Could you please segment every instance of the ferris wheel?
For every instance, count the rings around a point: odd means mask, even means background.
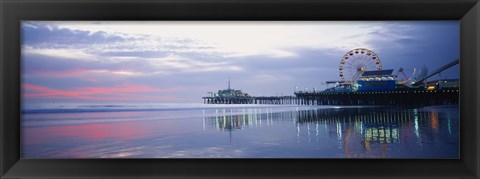
[[[364,48],[358,48],[349,51],[344,55],[340,63],[339,70],[341,79],[345,83],[350,84],[354,82],[362,75],[364,71],[368,71],[381,70],[382,68],[381,62],[378,56],[372,51],[368,49]]]

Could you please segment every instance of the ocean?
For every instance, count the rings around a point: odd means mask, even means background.
[[[305,106],[240,104],[236,105],[198,104],[117,104],[113,105],[64,104],[23,107],[21,121],[21,158],[403,158],[459,158],[459,105],[417,107],[411,106],[398,107],[388,106]]]

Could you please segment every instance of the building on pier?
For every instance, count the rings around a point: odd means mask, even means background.
[[[385,70],[365,71],[361,72],[361,75],[358,80],[355,80],[350,83],[340,82],[336,82],[334,87],[326,89],[324,92],[364,92],[387,91],[394,91],[396,87],[396,83],[397,75],[392,75],[393,69]],[[325,82],[328,83],[330,82]]]
[[[231,88],[230,77],[229,78],[228,85],[227,89],[220,90],[219,89],[217,93],[208,92],[211,96],[209,97],[229,98],[236,98],[238,97],[243,98],[247,98],[251,96],[247,93],[245,93],[240,90],[236,90]]]
[[[458,89],[459,87],[459,79],[445,79],[441,80],[439,80],[427,82],[426,81],[425,88],[430,91],[437,90],[454,89]]]
[[[395,90],[396,84],[396,80],[397,76],[396,75],[392,75],[393,69],[388,70],[368,71],[363,72],[362,75],[359,80],[352,84],[352,92],[365,92],[386,91],[391,91]]]
[[[203,97],[204,103],[209,104],[251,104],[253,101],[253,97],[251,96],[247,93],[242,92],[242,90],[238,90],[234,89],[231,88],[230,77],[229,77],[227,89],[218,90],[217,94],[213,92],[208,92],[209,95],[207,97]]]

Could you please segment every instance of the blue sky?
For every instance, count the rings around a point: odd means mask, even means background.
[[[322,88],[321,83],[328,80],[340,80],[338,68],[341,59],[345,53],[354,48],[367,48],[375,52],[381,60],[383,69],[394,69],[394,74],[401,66],[405,69],[419,69],[425,65],[431,71],[459,57],[459,21],[361,21],[273,22],[187,22],[138,21],[134,22],[82,21],[22,21],[22,32],[23,98],[27,105],[57,102],[88,103],[202,102],[201,98],[208,92],[226,88],[228,76],[232,78],[232,88],[239,89],[251,94],[261,95],[292,94],[296,85],[300,89],[316,87]],[[459,78],[459,65],[432,78]]]

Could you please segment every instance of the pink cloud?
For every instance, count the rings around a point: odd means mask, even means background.
[[[170,97],[164,96],[140,95],[137,93],[154,92],[162,92],[176,90],[180,88],[163,89],[145,86],[125,85],[114,87],[85,87],[75,88],[72,90],[60,90],[48,88],[43,86],[28,84],[21,84],[24,91],[23,97],[28,98],[63,98],[76,99],[99,100],[176,100],[177,98]],[[107,95],[107,97],[100,97],[97,95]]]
[[[104,94],[123,93],[141,92],[160,91],[163,89],[159,89],[145,86],[137,86],[125,85],[121,85],[123,86],[115,87],[87,87],[77,88],[77,90],[84,94]]]
[[[98,83],[101,82],[97,79],[91,78],[83,78],[85,79],[81,79],[81,80],[90,82],[94,83]]]
[[[63,70],[50,71],[36,70],[26,72],[29,73],[41,76],[54,77],[71,77],[83,75],[88,74],[102,74],[110,75],[131,76],[135,76],[142,75],[145,73],[134,71],[135,70],[115,69],[109,69],[111,70],[103,69],[90,69],[77,68],[73,69]]]
[[[44,76],[50,76],[67,77],[76,76],[81,75],[86,73],[90,73],[88,72],[92,70],[90,70],[77,68],[77,69],[62,70],[58,71],[32,71],[33,74]]]

